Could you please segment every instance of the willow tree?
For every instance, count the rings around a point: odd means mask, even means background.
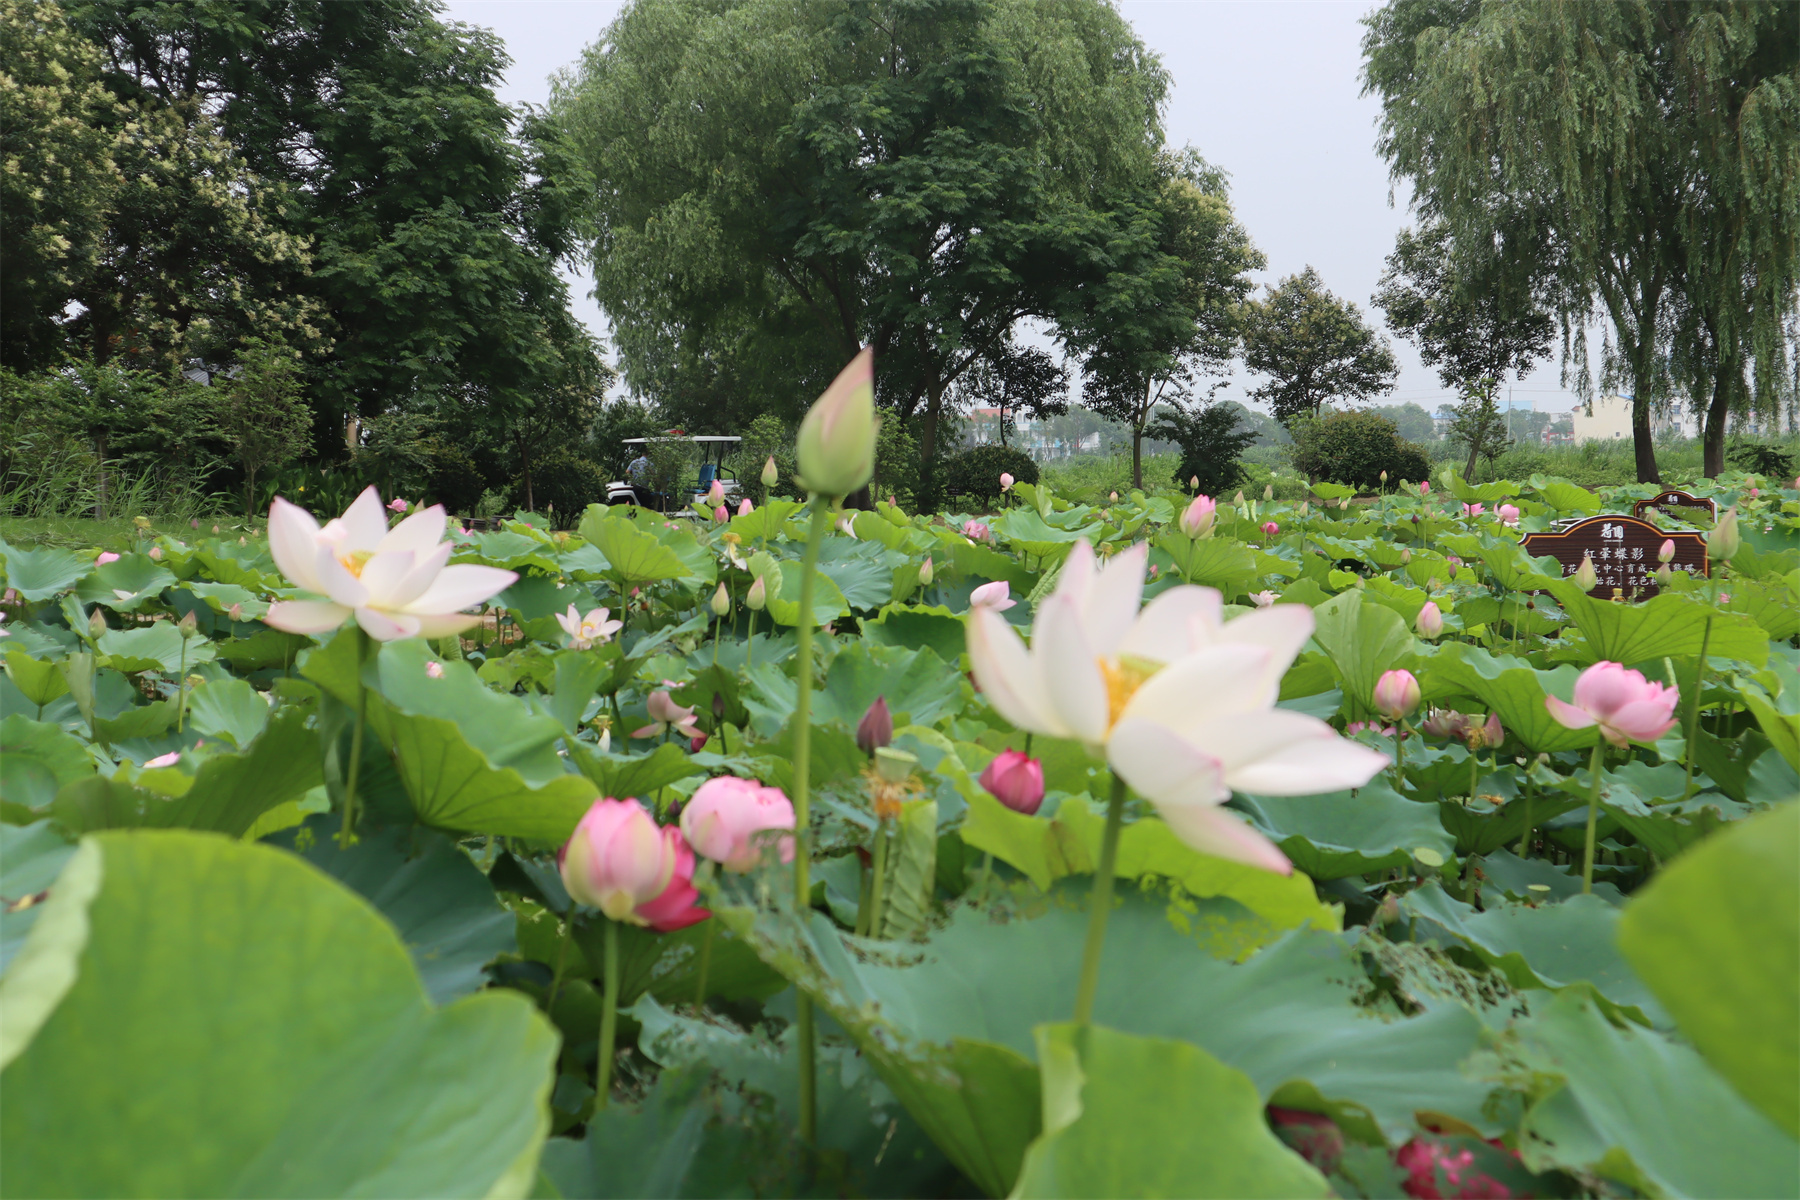
[[[1104,196],[1142,176],[1161,139],[1157,114],[1167,85],[1163,70],[1109,5],[1096,0],[1043,4],[1014,0],[635,0],[558,86],[555,104],[593,180],[595,295],[612,320],[628,384],[641,390],[647,362],[691,383],[756,378],[746,360],[783,363],[791,378],[765,386],[793,398],[817,392],[831,370],[865,344],[875,347],[880,400],[904,418],[916,416],[923,458],[930,463],[950,387],[1027,316],[1062,321],[1090,263],[1113,229]]]
[[[1757,347],[1759,386],[1774,386],[1781,319],[1794,308],[1794,226],[1800,222],[1800,36],[1791,7],[1776,0],[1620,0],[1605,4],[1517,4],[1480,0],[1392,0],[1365,18],[1365,89],[1384,103],[1379,145],[1396,179],[1411,181],[1416,209],[1460,242],[1503,244],[1502,258],[1520,275],[1554,276],[1567,356],[1582,353],[1581,330],[1597,307],[1610,322],[1601,383],[1630,386],[1638,478],[1659,480],[1650,423],[1653,405],[1670,393],[1669,340],[1682,312],[1713,311],[1728,351],[1713,357],[1727,376],[1746,362],[1730,346]]]

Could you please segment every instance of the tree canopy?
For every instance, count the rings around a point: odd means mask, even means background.
[[[554,107],[593,182],[592,249],[597,298],[613,320],[626,380],[637,390],[658,374],[703,403],[707,391],[747,381],[762,394],[739,398],[744,413],[770,407],[789,417],[860,344],[876,348],[878,398],[902,417],[920,416],[921,455],[930,462],[948,389],[1024,317],[1041,317],[1060,328],[1078,314],[1075,294],[1113,227],[1111,197],[1143,181],[1158,145],[1165,74],[1114,9],[1096,0],[1040,4],[1017,0],[748,0],[710,5],[641,0],[626,9],[560,84]]]
[[[1474,0],[1392,0],[1367,17],[1365,84],[1384,104],[1379,146],[1396,178],[1411,182],[1416,208],[1429,223],[1443,222],[1458,243],[1491,244],[1513,274],[1553,279],[1567,346],[1580,364],[1585,346],[1579,331],[1597,306],[1611,326],[1601,361],[1601,385],[1631,388],[1638,478],[1658,479],[1650,419],[1653,404],[1670,393],[1670,332],[1685,325],[1714,347],[1687,360],[1690,388],[1710,373],[1716,404],[1729,406],[1753,357],[1757,392],[1772,404],[1783,378],[1783,324],[1796,310],[1796,234],[1800,227],[1800,33],[1791,6],[1775,0],[1520,5]]]
[[[1270,381],[1251,391],[1252,397],[1269,403],[1277,419],[1290,426],[1299,416],[1316,417],[1327,400],[1363,401],[1391,391],[1399,369],[1385,340],[1366,323],[1358,306],[1331,294],[1310,265],[1303,272],[1282,279],[1263,300],[1247,301],[1243,323],[1244,358],[1248,369],[1268,375]]]

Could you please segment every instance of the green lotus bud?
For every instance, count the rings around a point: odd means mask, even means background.
[[[769,456],[761,473],[760,479],[765,487],[773,487],[778,481],[779,475],[776,463],[773,457]]]
[[[88,624],[90,639],[98,639],[108,631],[108,625],[100,608],[97,605],[91,614]]]
[[[863,349],[811,407],[801,425],[796,446],[800,479],[809,491],[826,496],[844,496],[868,483],[873,473],[877,422],[874,411],[872,349]]]
[[[934,574],[932,559],[928,556],[920,567],[919,580],[921,586],[928,586],[933,582]]]
[[[197,619],[193,611],[189,611],[178,621],[178,628],[183,638],[191,638],[197,635]]]
[[[765,582],[765,577],[758,577],[753,582],[747,592],[745,600],[746,606],[753,611],[761,611],[766,607],[767,593]]]
[[[711,600],[710,604],[711,610],[715,616],[722,617],[728,613],[731,605],[729,593],[724,583],[720,583]]]
[[[1598,584],[1598,575],[1590,554],[1585,554],[1581,564],[1574,574],[1574,578],[1578,586],[1584,591],[1592,591]]]
[[[1708,557],[1713,561],[1729,561],[1736,553],[1740,544],[1737,509],[1734,505],[1720,515],[1713,529],[1706,536]]]

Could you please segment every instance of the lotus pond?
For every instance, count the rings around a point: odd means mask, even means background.
[[[1544,477],[1472,487],[1453,477],[1357,500],[1327,484],[1304,504],[1238,497],[1200,515],[1179,491],[1128,494],[1097,508],[1018,484],[999,513],[925,516],[775,500],[736,515],[593,508],[563,533],[527,516],[469,534],[426,511],[399,537],[409,570],[488,568],[478,625],[451,633],[469,595],[392,577],[389,608],[342,623],[386,570],[370,547],[284,571],[284,541],[141,535],[125,554],[5,545],[1,692],[0,1191],[19,1196],[1792,1196],[1800,1193],[1800,492],[1737,476],[1698,491],[1737,513],[1735,546],[1714,535],[1712,575],[1672,569],[1649,601],[1598,600],[1519,540],[1571,518],[1630,511],[1653,487],[1591,491]],[[698,818],[701,786],[728,776],[793,819],[727,837]],[[605,812],[648,829],[634,860],[593,821],[606,797],[639,803]],[[1615,710],[1576,683],[1603,662],[1637,672]]]

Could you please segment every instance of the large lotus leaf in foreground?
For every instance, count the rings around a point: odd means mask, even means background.
[[[55,883],[44,911],[0,985],[5,1054],[0,1136],[7,1194],[38,1196],[524,1196],[544,1138],[556,1037],[522,996],[491,991],[434,1009],[395,931],[368,903],[287,852],[204,834],[140,831],[87,837]]]

